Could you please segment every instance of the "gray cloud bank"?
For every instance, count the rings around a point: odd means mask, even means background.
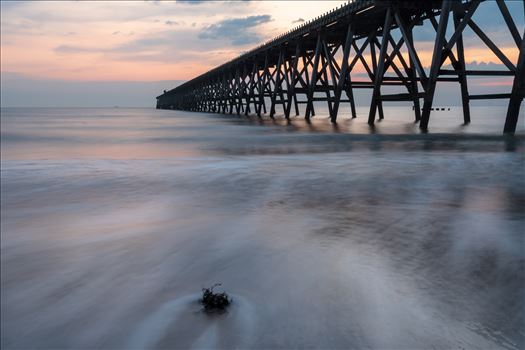
[[[113,81],[89,82],[43,79],[31,79],[19,74],[4,72],[1,76],[1,86],[0,103],[2,107],[111,107],[115,106],[136,107],[155,107],[155,97],[162,93],[164,89],[168,90],[182,83],[184,81],[155,81],[151,82],[135,81]]]
[[[212,3],[216,1],[217,0],[176,0],[176,3],[182,4],[199,5],[208,3]],[[223,2],[242,3],[247,3],[252,0],[222,0]]]
[[[257,43],[261,41],[260,35],[253,31],[252,28],[264,23],[270,22],[272,19],[270,15],[259,15],[255,16],[251,16],[240,18],[226,19],[210,25],[204,28],[199,35],[199,38],[204,39],[218,39],[225,38],[230,39],[232,44],[237,46],[241,45]]]

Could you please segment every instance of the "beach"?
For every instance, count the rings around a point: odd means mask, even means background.
[[[516,137],[502,136],[501,107],[473,107],[473,124],[462,126],[458,107],[432,115],[429,135],[420,133],[408,108],[395,109],[371,130],[366,124],[366,108],[355,121],[343,116],[335,127],[319,112],[310,125],[298,117],[289,123],[246,117],[147,109],[2,109],[1,218],[1,347],[7,348],[250,348],[519,349],[525,347],[525,248],[525,187],[524,118],[521,114]],[[206,314],[199,303],[201,289],[217,283],[234,299],[226,314]]]

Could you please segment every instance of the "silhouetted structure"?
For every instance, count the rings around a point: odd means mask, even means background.
[[[314,101],[327,101],[331,119],[335,124],[341,103],[349,103],[354,119],[356,115],[353,89],[372,89],[372,94],[368,123],[372,125],[377,117],[383,118],[383,101],[413,101],[416,119],[423,131],[427,129],[437,82],[458,82],[461,88],[464,122],[470,123],[469,101],[483,99],[510,99],[504,129],[504,133],[514,133],[525,89],[524,63],[525,59],[525,34],[520,34],[504,1],[497,0],[497,5],[519,51],[517,62],[512,62],[471,18],[479,6],[483,6],[483,0],[452,1],[447,0],[355,0],[314,19],[228,62],[157,97],[157,108],[226,113],[266,115],[269,102],[269,117],[274,118],[277,106],[281,105],[285,117],[289,118],[293,107],[295,115],[299,115],[299,104],[306,104],[304,116],[307,120],[314,115]],[[508,70],[470,70],[465,68],[465,54],[462,34],[467,25],[499,59]],[[511,93],[472,95],[468,92],[467,76],[512,76],[514,80]],[[430,69],[424,69],[413,40],[413,29],[429,20],[435,30],[435,41]],[[350,73],[360,63],[367,72],[367,80],[353,81]],[[400,86],[406,88],[407,93],[381,94],[382,86]],[[447,40],[446,29],[451,16],[455,32]],[[391,34],[398,30],[401,38],[397,41]],[[403,55],[402,50],[408,51],[408,60]],[[451,70],[445,63],[449,59]],[[423,109],[419,107],[423,98]]]

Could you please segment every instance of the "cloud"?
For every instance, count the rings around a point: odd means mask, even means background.
[[[164,89],[168,90],[184,82],[180,80],[138,81],[69,81],[57,79],[37,79],[13,72],[3,72],[0,77],[2,88],[0,92],[0,98],[2,107],[16,106],[33,107],[95,107],[106,106],[155,107],[155,96],[159,95]]]
[[[71,45],[61,45],[55,48],[54,47],[54,52],[61,54],[83,53],[95,52],[99,52],[102,51],[101,49],[84,47],[77,46]]]
[[[120,34],[120,31],[116,31],[112,33],[112,35],[116,35]]]
[[[179,25],[179,22],[175,21],[167,20],[165,22],[166,25],[171,26],[175,25]]]
[[[298,18],[297,20],[292,21],[292,23],[301,23],[306,21],[302,18]]]
[[[483,61],[477,61],[475,60],[471,62],[467,62],[466,65],[474,69],[487,70],[508,70],[504,64],[490,61],[487,62]]]
[[[177,3],[194,5],[198,5],[216,2],[213,0],[176,0]],[[223,2],[247,3],[252,0],[230,0],[226,1]]]
[[[230,40],[233,45],[240,46],[238,45],[252,44],[261,41],[260,35],[250,30],[250,29],[264,23],[270,22],[272,19],[270,15],[259,15],[255,16],[251,16],[240,18],[226,19],[210,25],[204,28],[199,35],[199,38],[204,39],[213,39],[226,38]]]
[[[12,9],[28,3],[30,3],[27,1],[1,1],[0,3],[0,7],[2,11],[4,11]]]
[[[508,71],[508,68],[504,64],[496,62],[490,61],[475,61],[477,60],[470,61],[466,60],[466,69],[471,70],[481,71],[486,70],[491,70]],[[455,69],[449,64],[447,64],[442,67],[444,69],[451,70]],[[469,79],[488,78],[481,76],[470,76]]]
[[[137,21],[152,22],[156,19],[163,23],[162,15],[177,21],[185,17],[195,21],[195,17],[204,16],[205,12],[195,13],[195,6],[179,4],[171,1],[133,1],[129,2],[115,1],[111,2],[101,1],[96,2],[78,1],[58,1],[51,7],[47,1],[7,1],[1,0],[2,18],[2,35],[6,27],[6,19],[15,26],[12,30],[17,30],[20,21],[34,26],[39,25],[46,26],[50,24],[86,25],[93,23],[99,25],[103,22],[111,23]],[[209,11],[215,15],[232,15],[246,10],[246,6],[235,6],[240,2],[202,1],[196,3],[203,3],[203,11]]]
[[[76,55],[95,54],[102,55],[109,60],[126,61],[162,62],[172,64],[176,62],[188,61],[189,62],[199,61],[202,57],[203,52],[207,53],[207,61],[217,64],[216,59],[209,56],[218,50],[224,51],[225,43],[223,40],[215,40],[205,45],[198,39],[198,31],[185,29],[174,29],[160,32],[114,45],[102,46],[86,46],[67,43],[57,46],[52,50],[57,54],[62,55]],[[228,51],[224,55],[219,55],[222,60],[237,54],[236,50]]]
[[[203,4],[207,2],[206,0],[176,0],[177,3],[187,4],[194,5],[198,5]]]

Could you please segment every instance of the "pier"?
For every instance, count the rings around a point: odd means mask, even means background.
[[[287,32],[157,97],[156,109],[170,109],[205,112],[266,115],[273,119],[278,111],[286,118],[303,114],[307,122],[315,113],[314,102],[322,101],[327,103],[331,121],[335,124],[342,104],[349,106],[352,117],[356,117],[354,89],[369,89],[371,93],[368,124],[373,125],[377,119],[384,119],[383,101],[407,101],[413,104],[414,118],[424,132],[428,129],[437,84],[453,82],[460,85],[464,124],[471,123],[470,100],[507,99],[508,105],[503,131],[511,135],[515,132],[521,105],[525,95],[525,33],[520,33],[504,0],[495,0],[501,15],[519,52],[515,61],[511,60],[472,17],[485,2],[481,0],[456,1],[448,0],[355,0],[330,11]],[[473,60],[464,48],[463,34],[467,26],[492,51],[505,69],[499,70],[468,70],[465,63]],[[482,76],[489,77],[508,76],[513,78],[512,89],[508,93],[469,94],[467,77]],[[424,67],[413,35],[425,22],[434,28],[434,44],[430,66]],[[367,78],[358,80],[351,77],[351,73],[359,65],[365,68]],[[383,94],[380,88],[393,86],[401,89],[401,93]],[[455,30],[447,38],[446,31],[450,21]]]

